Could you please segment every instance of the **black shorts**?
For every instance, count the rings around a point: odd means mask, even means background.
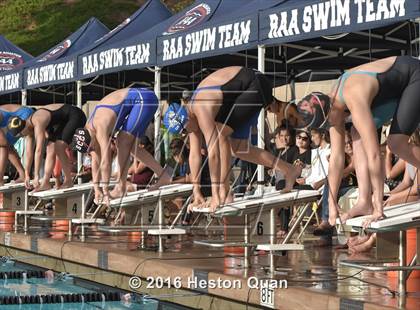
[[[232,128],[234,132],[241,133],[245,133],[244,126],[253,122],[261,110],[263,108],[267,107],[272,101],[272,91],[273,87],[272,82],[265,77],[262,73],[248,68],[242,68],[234,78],[220,87],[220,88],[223,93],[223,102],[216,116],[215,121],[226,125]],[[236,138],[246,138],[237,136]]]
[[[52,142],[59,140],[63,141],[70,145],[72,141],[75,132],[77,128],[85,127],[86,121],[86,116],[82,110],[74,106],[68,105],[63,105],[63,107],[59,109],[60,115],[65,117],[62,117],[60,122],[53,126],[48,129],[48,140]]]

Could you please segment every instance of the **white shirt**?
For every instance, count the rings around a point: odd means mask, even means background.
[[[310,185],[313,187],[315,183],[322,180],[327,178],[328,174],[328,165],[329,167],[328,157],[331,153],[331,149],[329,143],[323,148],[319,147],[311,150],[311,171],[309,175],[305,180],[305,184]]]

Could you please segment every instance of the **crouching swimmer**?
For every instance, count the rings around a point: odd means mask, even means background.
[[[296,179],[300,174],[300,169],[278,159],[270,153],[249,144],[250,128],[256,124],[261,109],[277,110],[281,103],[272,96],[273,85],[264,75],[257,71],[242,67],[226,67],[211,74],[201,82],[186,106],[172,105],[165,114],[164,123],[170,132],[178,133],[185,128],[189,133],[190,145],[190,153],[189,157],[191,174],[191,178],[194,185],[194,204],[204,206],[204,199],[199,189],[201,158],[200,153],[203,135],[207,145],[212,188],[212,195],[210,203],[210,210],[214,211],[218,206],[232,201],[233,197],[230,191],[229,177],[232,154],[240,159],[281,171],[286,177],[285,192],[290,191]]]
[[[129,159],[130,153],[152,170],[161,178],[156,186],[164,185],[170,183],[171,178],[147,150],[138,146],[138,138],[142,137],[153,118],[159,104],[158,99],[152,90],[141,88],[125,88],[113,92],[103,98],[95,108],[85,128],[78,128],[73,138],[73,148],[82,153],[90,153],[92,157],[92,177],[94,184],[96,204],[101,201],[108,205],[110,198],[120,197],[126,194],[127,186],[127,176],[130,163]],[[117,184],[111,193],[109,187],[112,160],[110,151],[111,139],[116,134],[117,155],[119,170],[117,176]]]

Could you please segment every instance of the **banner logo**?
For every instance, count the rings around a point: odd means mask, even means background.
[[[0,71],[6,71],[11,70],[23,64],[25,62],[24,61],[21,55],[9,52],[0,51]]]
[[[57,58],[61,55],[71,46],[71,41],[69,40],[67,40],[65,41],[52,50],[46,55],[37,61],[38,62],[43,62],[48,60]]]
[[[185,13],[182,17],[178,18],[168,29],[167,31],[162,34],[169,35],[177,32],[186,30],[191,28],[199,24],[209,15],[211,11],[211,7],[205,3],[201,3]]]

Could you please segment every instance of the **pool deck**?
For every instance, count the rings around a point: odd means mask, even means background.
[[[36,259],[31,259],[29,255],[39,255],[67,263],[98,269],[126,276],[125,281],[131,276],[136,275],[143,279],[143,286],[137,290],[142,293],[155,292],[162,292],[166,290],[149,290],[145,288],[147,277],[175,278],[180,277],[183,292],[193,292],[187,279],[194,279],[193,274],[212,280],[239,280],[240,284],[237,288],[225,289],[216,287],[205,290],[205,295],[239,303],[231,309],[245,308],[247,302],[251,305],[260,305],[260,289],[250,288],[247,281],[249,277],[268,278],[267,269],[262,267],[268,265],[268,256],[263,252],[255,253],[252,257],[252,268],[242,269],[243,255],[235,249],[213,249],[192,244],[191,236],[175,237],[166,242],[167,249],[163,254],[152,250],[138,250],[139,235],[114,236],[99,234],[82,242],[74,238],[70,241],[65,235],[52,237],[35,233],[29,234],[9,232],[0,232],[0,244],[12,248],[2,255],[15,255],[26,251],[27,259],[23,255],[21,260],[37,265],[43,265]],[[274,289],[274,304],[276,309],[375,309],[398,308],[400,300],[382,287],[363,282],[358,279],[386,286],[396,291],[396,278],[388,277],[386,273],[363,272],[351,278],[358,270],[340,267],[336,261],[349,258],[345,250],[332,247],[317,247],[308,242],[304,251],[290,252],[286,255],[275,257],[279,273],[274,277],[279,280],[288,280],[287,288]],[[409,279],[408,289],[409,293],[405,301],[405,309],[420,309],[420,279]],[[200,308],[217,309],[211,303],[204,307],[201,303]],[[128,283],[120,283],[121,286],[128,288]],[[360,260],[360,256],[354,258]]]

